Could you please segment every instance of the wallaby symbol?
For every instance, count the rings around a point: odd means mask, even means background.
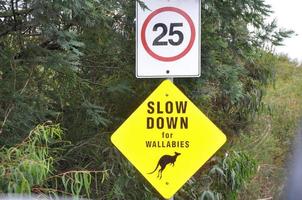
[[[181,153],[175,152],[175,156],[165,155],[160,158],[156,167],[155,170],[147,174],[152,174],[157,170],[159,166],[161,167],[158,171],[158,176],[157,176],[160,180],[162,177],[162,173],[164,169],[165,169],[168,164],[172,164],[170,165],[174,166],[176,160],[179,155],[181,155]]]

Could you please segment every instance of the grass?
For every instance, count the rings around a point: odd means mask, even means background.
[[[280,58],[276,73],[276,82],[267,89],[266,95],[264,101],[266,105],[264,111],[257,116],[254,123],[250,127],[234,140],[234,144],[233,148],[240,151],[244,151],[257,160],[258,164],[257,172],[253,179],[248,183],[243,191],[238,195],[238,199],[248,200],[251,199],[279,199],[284,187],[287,171],[287,164],[291,154],[292,143],[298,127],[299,122],[302,117],[302,67],[298,67],[294,64]]]

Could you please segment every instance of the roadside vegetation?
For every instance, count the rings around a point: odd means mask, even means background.
[[[67,0],[61,1],[37,0],[12,0],[0,2],[0,193],[22,193],[55,196],[60,195],[110,200],[152,200],[161,198],[121,154],[113,146],[110,141],[110,136],[119,126],[141,103],[162,80],[139,80],[135,78],[135,0]],[[198,107],[228,135],[229,143],[196,174],[175,197],[179,200],[214,199],[236,199],[248,181],[253,179],[246,189],[245,195],[252,191],[270,195],[275,194],[280,188],[262,190],[261,184],[265,185],[265,173],[273,173],[281,167],[289,150],[281,148],[282,144],[289,147],[295,124],[299,114],[299,69],[291,66],[286,59],[277,58],[270,52],[274,47],[282,44],[284,39],[291,36],[293,32],[278,28],[276,21],[267,24],[265,20],[271,13],[270,6],[265,4],[263,0],[248,1],[244,0],[201,0],[202,4],[202,55],[201,59],[202,73],[201,77],[196,79],[176,79],[175,84],[183,90]],[[270,88],[267,93],[265,88],[275,81],[275,90]],[[295,81],[292,88],[287,86],[291,85],[291,81]],[[277,93],[282,89],[283,96]],[[274,176],[280,180],[284,177]]]
[[[297,63],[289,61],[285,56],[279,56],[276,68],[276,78],[274,84],[270,85],[266,91],[264,99],[264,108],[259,115],[256,116],[255,121],[235,140],[234,148],[240,151],[246,152],[257,161],[257,172],[251,181],[239,196],[243,199],[280,199],[286,182],[286,178],[288,174],[290,160],[293,148],[294,138],[297,133],[302,117],[302,67]]]

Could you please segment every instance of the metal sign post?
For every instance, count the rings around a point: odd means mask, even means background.
[[[142,8],[137,2],[136,37],[136,78],[161,78],[165,79],[117,130],[111,137],[111,141],[162,196],[166,199],[174,200],[174,195],[226,141],[226,137],[194,104],[182,91],[173,84],[174,78],[187,77],[199,77],[201,73],[200,65],[201,35],[200,31],[201,23],[201,0],[141,0],[147,8]]]
[[[169,80],[173,83],[174,83],[174,78],[173,77],[171,78],[166,79]],[[170,200],[174,200],[174,196],[172,196]]]
[[[169,80],[173,83],[174,83],[174,78],[173,77],[171,78],[166,79]]]

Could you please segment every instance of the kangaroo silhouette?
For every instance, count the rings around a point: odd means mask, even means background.
[[[156,167],[155,170],[147,174],[153,174],[156,170],[157,172],[157,170],[159,166],[161,167],[158,171],[158,176],[157,176],[160,180],[162,177],[162,173],[164,169],[165,169],[168,164],[171,164],[173,167],[175,164],[176,160],[179,155],[181,155],[181,153],[175,152],[175,155],[173,156],[169,155],[165,155],[160,158]]]

